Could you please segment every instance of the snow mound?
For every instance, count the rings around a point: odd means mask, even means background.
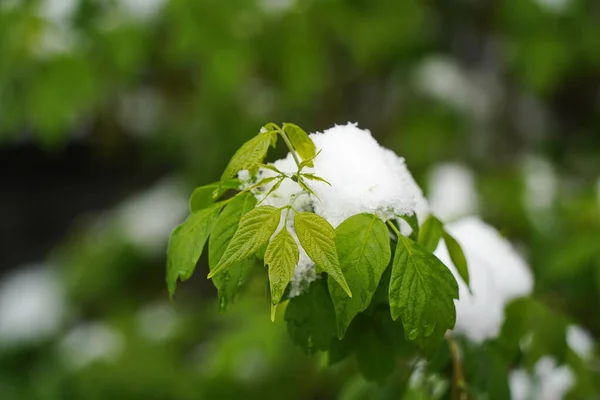
[[[465,254],[469,270],[472,292],[471,294],[459,275],[449,256],[445,243],[441,241],[435,252],[436,256],[449,267],[459,283],[459,300],[455,301],[457,316],[455,332],[462,334],[474,342],[480,343],[487,339],[497,336],[504,320],[504,308],[506,304],[515,299],[529,294],[533,287],[533,277],[526,263],[506,239],[502,238],[496,230],[476,217],[469,217],[446,225],[446,229],[460,244]]]
[[[581,359],[587,360],[591,358],[593,354],[594,346],[594,341],[592,337],[589,332],[582,327],[577,325],[570,325],[567,330],[567,342],[570,348],[578,354]]]
[[[267,196],[276,183],[273,181],[254,193],[260,204],[281,207],[288,205],[294,197],[293,206],[298,211],[311,211],[325,218],[334,228],[351,216],[361,213],[375,214],[383,220],[394,219],[404,215],[416,214],[422,223],[428,214],[429,208],[421,190],[410,173],[403,158],[399,157],[393,152],[380,146],[368,130],[362,130],[355,124],[350,123],[345,125],[337,125],[321,133],[310,134],[319,154],[314,160],[314,168],[305,168],[302,172],[314,174],[328,181],[331,185],[317,181],[306,181],[317,196],[306,194],[298,184],[290,179],[285,179],[277,189]],[[300,245],[300,260],[291,283],[291,297],[298,295],[317,277],[314,264]],[[282,172],[290,175],[298,171],[292,153],[271,164]],[[276,172],[262,168],[254,181],[276,176]],[[239,175],[244,187],[251,186],[252,180],[247,171],[241,171]],[[290,212],[287,223],[288,229],[299,244],[293,228],[293,212]]]
[[[572,370],[567,365],[558,366],[556,360],[551,357],[547,356],[540,359],[536,364],[532,374],[522,369],[514,370],[509,373],[509,383],[512,400],[524,400],[533,398],[537,398],[547,400],[558,400],[563,399],[565,395],[575,383],[575,378]]]
[[[473,171],[463,165],[456,163],[443,163],[435,166],[430,172],[428,182],[428,198],[433,213],[442,220],[448,222],[463,217],[476,214],[478,207],[478,198]]]
[[[58,332],[66,314],[66,307],[63,289],[60,283],[59,277],[52,266],[44,264],[22,267],[6,276],[0,283],[0,347],[16,345],[34,343],[48,339]]]
[[[348,218],[359,213],[369,213],[378,215],[383,221],[405,215],[424,213],[428,207],[421,190],[415,182],[406,165],[404,160],[391,151],[380,146],[368,130],[361,130],[355,123],[345,125],[338,125],[321,133],[312,134],[311,137],[320,153],[314,161],[314,173],[330,182],[332,186],[319,182],[314,182],[312,187],[321,201],[313,201],[315,212],[325,218],[335,227]]]

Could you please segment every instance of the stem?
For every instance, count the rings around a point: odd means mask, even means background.
[[[286,229],[287,228],[287,224],[290,208],[292,208],[292,205],[288,206],[290,207],[286,207],[286,213],[284,221],[285,225]]]
[[[388,220],[387,222],[388,224],[396,234],[399,240],[402,235],[398,229],[393,223],[391,220]]]
[[[460,352],[458,345],[451,336],[450,334],[447,334],[446,337],[451,352],[453,368],[453,376],[451,396],[451,400],[467,400],[468,398],[467,392],[464,390],[465,382],[461,361]]]
[[[284,141],[289,149],[300,172],[300,162],[292,145],[283,129],[280,129],[279,132]]]

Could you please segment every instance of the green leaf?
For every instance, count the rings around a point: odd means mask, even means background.
[[[465,256],[461,247],[454,237],[448,233],[444,231],[444,241],[448,250],[451,259],[459,274],[468,287],[470,283],[469,273],[467,263]]]
[[[435,251],[442,236],[444,232],[443,225],[434,215],[430,215],[422,226],[419,231],[418,238],[418,244],[428,251],[431,252]]]
[[[320,201],[320,199],[316,193],[307,185],[301,177],[300,177],[297,182],[300,187],[305,191],[309,193],[314,196]]]
[[[239,226],[232,238],[218,263],[208,276],[209,279],[227,267],[238,261],[242,260],[246,258],[259,250],[261,246],[269,240],[279,224],[281,210],[272,206],[260,206],[247,213],[241,218]]]
[[[192,214],[180,225],[174,229],[170,236],[167,254],[167,271],[166,278],[169,294],[171,299],[175,291],[178,278],[182,281],[189,279],[195,270],[196,264],[201,255],[206,242],[216,222],[221,206],[218,205],[211,208],[201,210]]]
[[[416,214],[417,213],[414,213],[410,215],[405,215],[401,216],[402,219],[408,223],[412,230],[411,234],[410,235],[411,239],[416,240],[418,240],[419,234],[419,225],[418,218]]]
[[[232,200],[224,209],[217,220],[216,224],[210,237],[208,247],[209,263],[209,267],[212,271],[217,265],[238,228],[241,217],[254,208],[256,204],[256,200],[251,193],[243,193]],[[220,274],[213,278],[213,282],[218,291],[219,305],[221,311],[225,311],[227,305],[233,301],[241,284],[254,264],[254,260],[245,259],[234,263],[228,268]]]
[[[286,174],[274,166],[274,164],[264,164],[260,163],[259,166],[259,167],[270,170],[278,174],[279,175],[284,175]]]
[[[566,339],[566,330],[569,323],[565,317],[539,300],[529,297],[524,297],[512,301],[505,308],[505,320],[500,337],[509,348],[518,349],[520,343],[524,337],[530,337],[530,343],[525,350],[525,365],[532,368],[538,360],[544,356],[551,355],[560,363],[565,362],[569,348]]]
[[[361,340],[357,347],[357,358],[359,370],[368,380],[375,381],[379,383],[384,383],[396,367],[396,361],[392,343],[388,337],[383,334],[380,330],[376,330],[374,325],[365,326],[364,325]]]
[[[388,231],[382,220],[372,214],[358,214],[344,221],[335,230],[337,250],[342,271],[354,296],[350,299],[339,285],[329,280],[329,289],[337,317],[338,336],[342,338],[354,317],[359,313],[367,309],[376,290],[382,275],[388,265],[391,257],[390,240]]]
[[[458,285],[453,275],[439,259],[409,238],[400,236],[393,262],[389,291],[390,310],[393,319],[401,318],[408,340],[415,340],[432,336],[434,332],[443,332],[454,327],[456,315],[453,299],[458,299]]]
[[[260,247],[255,253],[255,255],[258,259],[263,260],[268,246],[268,242],[267,242],[260,246]]]
[[[190,198],[189,206],[192,213],[205,208],[209,207],[228,190],[234,189],[238,189],[240,184],[239,180],[235,179],[231,179],[224,182],[217,182],[196,188],[193,192]]]
[[[295,268],[299,261],[299,250],[296,242],[285,226],[270,242],[265,253],[264,260],[266,267],[268,264],[270,285],[271,291],[271,300],[273,305],[278,304],[286,288],[294,274]]]
[[[287,330],[292,340],[296,345],[300,346],[305,353],[309,354],[313,354],[317,351],[327,351],[332,343],[335,339],[335,313],[324,280],[317,280],[311,283],[311,284],[306,292],[298,296],[291,299],[287,305],[284,318],[287,324]]]
[[[245,189],[244,188],[244,192],[249,192],[256,189],[263,187],[268,184],[276,180],[278,178],[276,177],[266,177],[268,178],[264,178],[258,182],[251,186]]]
[[[312,261],[338,283],[347,294],[352,297],[351,291],[342,273],[338,257],[335,240],[336,235],[333,227],[323,218],[315,214],[306,212],[294,214],[294,219],[295,229],[299,239],[300,243]]]
[[[311,173],[304,173],[300,175],[305,178],[310,180],[317,181],[325,183],[330,186],[332,186],[331,183],[330,183],[324,179]]]
[[[269,131],[274,131],[276,132],[280,130],[279,126],[277,124],[270,122],[266,124],[265,124],[263,128],[264,130]]]
[[[319,150],[316,154],[309,158],[305,159],[300,163],[299,170],[302,171],[305,167],[309,166],[312,167],[313,165],[313,161],[321,152],[321,150]]]
[[[263,161],[267,153],[269,146],[273,144],[274,136],[276,137],[276,132],[270,131],[260,133],[256,136],[245,143],[239,148],[230,161],[222,175],[221,180],[226,180],[236,175],[241,170],[248,169],[251,173],[255,173],[258,168],[258,164]]]
[[[283,182],[286,178],[287,177],[280,177],[277,181],[271,188],[269,191],[264,197],[259,204],[260,204],[270,196],[273,192],[277,191]]]
[[[314,143],[303,129],[296,125],[291,123],[283,123],[283,130],[286,134],[292,145],[301,158],[304,160],[310,159],[316,155],[316,147]],[[306,165],[310,167],[314,166],[311,160]]]

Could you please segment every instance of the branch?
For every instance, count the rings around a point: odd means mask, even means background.
[[[466,383],[464,377],[461,360],[460,350],[456,342],[448,332],[445,336],[450,348],[452,359],[453,371],[453,375],[451,397],[452,400],[468,400],[468,394],[465,389]]]

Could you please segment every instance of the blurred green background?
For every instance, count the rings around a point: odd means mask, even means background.
[[[206,260],[202,258],[196,276],[179,287],[175,307],[169,306],[164,281],[165,250],[170,230],[187,215],[187,197],[194,187],[217,180],[232,153],[267,122],[294,122],[311,133],[350,121],[370,130],[380,143],[405,157],[413,174],[446,220],[477,213],[515,243],[528,260],[536,278],[535,296],[550,306],[553,312],[585,327],[596,338],[600,337],[600,22],[600,3],[593,0],[93,0],[0,0],[0,388],[0,399],[197,399],[238,398],[345,399],[374,398],[351,364],[326,369],[321,357],[307,358],[289,342],[281,316],[271,324],[264,273],[259,270],[228,313],[219,315],[213,285],[205,279]]]

